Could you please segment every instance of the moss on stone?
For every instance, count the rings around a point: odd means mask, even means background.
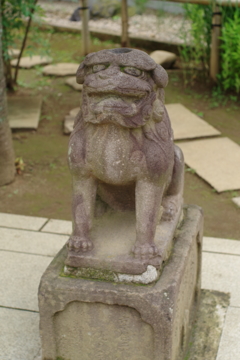
[[[97,269],[91,268],[78,268],[68,267],[69,274],[66,274],[63,269],[60,275],[61,276],[66,277],[79,278],[83,278],[97,280],[115,282],[116,280],[116,276],[114,272],[110,270]]]

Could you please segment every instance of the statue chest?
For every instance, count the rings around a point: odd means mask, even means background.
[[[144,153],[142,152],[141,145],[133,135],[131,130],[112,125],[94,126],[89,125],[86,131],[86,163],[90,168],[91,171],[96,177],[105,182],[109,182],[114,184],[123,183],[127,183],[133,181],[141,174],[147,172],[147,168]]]

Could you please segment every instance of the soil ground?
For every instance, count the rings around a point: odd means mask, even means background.
[[[78,106],[80,94],[64,84],[64,78],[48,77],[43,77],[41,73],[41,67],[29,70],[20,70],[19,79],[19,85],[15,94],[9,93],[8,96],[22,95],[27,96],[42,94],[43,100],[41,120],[37,131],[24,130],[14,131],[13,136],[16,157],[23,157],[25,168],[21,175],[17,175],[13,183],[0,188],[0,212],[38,216],[59,219],[71,220],[71,177],[67,164],[67,158],[68,136],[63,134],[63,124],[64,116],[72,109]],[[208,86],[198,84],[191,88],[184,86],[184,78],[181,70],[169,70],[169,84],[166,90],[166,103],[173,103],[180,102],[219,130],[224,137],[228,137],[240,145],[240,118],[239,114],[240,106],[239,98],[233,96],[226,101],[226,97],[212,96],[212,92]],[[218,194],[209,184],[195,174],[193,170],[186,167],[185,180],[185,203],[197,204],[203,208],[205,215],[205,236],[236,239],[240,240],[240,209],[231,201],[232,197],[240,196],[240,191],[230,191]],[[43,36],[49,40],[52,56],[55,62],[73,62],[80,63],[82,59],[79,35],[75,34],[48,32],[43,32]],[[110,42],[101,42],[97,39],[92,39],[92,51],[119,46]]]

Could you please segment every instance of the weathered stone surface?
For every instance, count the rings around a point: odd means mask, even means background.
[[[49,65],[43,68],[43,74],[45,75],[64,76],[71,75],[75,75],[76,73],[78,68],[78,64],[72,63],[57,63],[59,64]]]
[[[83,85],[81,109],[75,120],[75,126],[69,142],[69,165],[74,179],[73,184],[73,232],[68,242],[69,256],[66,264],[73,267],[78,266],[78,256],[83,267],[83,257],[89,258],[94,254],[93,241],[91,233],[97,193],[103,202],[116,211],[124,211],[135,210],[136,222],[134,238],[135,242],[132,247],[125,255],[126,268],[119,267],[121,272],[131,274],[141,274],[146,271],[148,265],[159,266],[162,250],[154,241],[157,225],[161,218],[161,227],[164,221],[169,223],[173,234],[181,213],[183,198],[184,159],[181,151],[173,142],[171,124],[164,105],[164,88],[167,84],[168,78],[166,71],[144,52],[135,49],[117,48],[88,54],[77,70],[77,82]],[[171,243],[171,235],[164,240]],[[144,268],[140,270],[140,262],[144,263]],[[115,258],[114,263],[120,263]]]
[[[33,67],[37,65],[44,65],[48,64],[52,62],[52,58],[47,56],[43,56],[33,55],[35,56],[23,57],[21,58],[19,66],[21,67],[19,68],[29,68]],[[11,61],[11,65],[13,66],[17,66],[17,61],[19,60],[15,59]]]
[[[10,127],[16,129],[26,128],[33,129],[37,129],[39,123],[41,112],[42,98],[41,96],[33,97],[24,97],[16,96],[8,98],[8,116]]]
[[[74,76],[72,77],[70,77],[66,79],[65,83],[70,86],[74,89],[78,91],[82,91],[83,86],[82,84],[78,84],[76,81],[76,77]]]
[[[239,207],[240,207],[240,197],[235,197],[231,200]]]
[[[228,138],[217,138],[215,139],[198,140],[189,142],[183,142],[178,144],[184,154],[186,164],[190,167],[196,170],[197,174],[214,187],[218,192],[240,189],[240,146]]]
[[[240,350],[240,344],[239,340],[240,336],[240,308],[229,307],[227,312],[225,326],[224,325],[223,335],[221,339],[219,349],[216,360],[235,360],[239,358]]]
[[[38,285],[42,274],[51,261],[52,257],[37,255],[27,254],[11,251],[0,251],[0,306],[7,307],[29,310],[38,311],[37,297]]]
[[[203,240],[203,251],[207,251],[211,252],[220,253],[227,255],[233,255],[231,254],[240,255],[240,241],[238,240],[225,239],[209,237],[204,237]]]
[[[215,291],[201,290],[201,294],[199,306],[197,312],[196,320],[194,325],[194,329],[192,330],[191,337],[188,349],[184,358],[184,360],[212,360],[216,358],[218,352],[218,348],[224,325],[224,322],[229,304],[229,300],[230,296],[229,294]],[[221,360],[229,359],[227,357]]]
[[[166,108],[170,117],[174,134],[174,139],[176,140],[196,138],[201,137],[214,136],[222,134],[219,131],[202,119],[181,104],[166,104]]]
[[[19,215],[10,214],[4,213],[0,213],[0,226],[11,228],[23,229],[30,230],[40,230],[40,229],[44,224],[47,220],[47,218],[29,216]]]
[[[26,311],[17,310],[17,309],[0,308],[0,350],[1,348],[0,357],[1,360],[36,360],[38,355],[40,352],[39,322],[39,314]]]
[[[72,231],[72,223],[71,221],[52,219],[50,219],[47,223],[42,229],[41,232],[46,232],[50,233],[63,234],[70,235]]]
[[[92,251],[77,254],[73,251],[69,251],[66,261],[66,265],[77,268],[84,268],[103,269],[119,273],[137,275],[141,275],[146,272],[149,264],[160,270],[164,262],[168,258],[172,248],[174,236],[178,223],[180,215],[176,216],[173,221],[162,221],[157,225],[154,242],[161,251],[159,256],[151,258],[142,258],[134,257],[131,250],[134,245],[135,235],[136,221],[134,212],[119,212],[107,211],[102,217],[94,219],[93,227],[91,233],[94,248]]]
[[[161,65],[165,68],[167,69],[171,67],[173,65],[177,58],[176,54],[166,51],[160,50],[156,50],[150,54],[150,56],[157,64]]]
[[[203,255],[202,285],[204,289],[228,292],[231,293],[230,305],[233,306],[240,307],[240,289],[239,284],[240,262],[240,257],[235,255],[230,255],[204,252]]]
[[[160,279],[154,285],[140,286],[117,284],[111,282],[90,280],[60,276],[66,255],[66,247],[58,254],[43,275],[39,289],[40,329],[42,342],[43,360],[55,360],[59,358],[66,360],[79,360],[79,352],[82,360],[91,360],[95,358],[107,360],[123,360],[127,359],[140,360],[177,360],[186,347],[195,307],[199,297],[200,289],[202,222],[202,215],[199,207],[189,206],[186,210],[186,215],[181,228],[176,236],[172,255],[162,272]]]
[[[59,250],[65,243],[67,240],[67,236],[54,234],[48,234],[40,232],[34,232],[30,231],[5,228],[0,228],[0,250],[19,252],[37,255],[55,256]]]

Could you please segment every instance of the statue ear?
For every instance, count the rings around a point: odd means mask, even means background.
[[[78,84],[83,84],[85,75],[84,66],[85,68],[84,60],[80,65],[77,71],[76,76],[76,80]]]
[[[153,71],[153,79],[156,84],[159,88],[163,88],[167,86],[168,82],[168,75],[164,68],[160,65],[157,65],[155,69]]]

